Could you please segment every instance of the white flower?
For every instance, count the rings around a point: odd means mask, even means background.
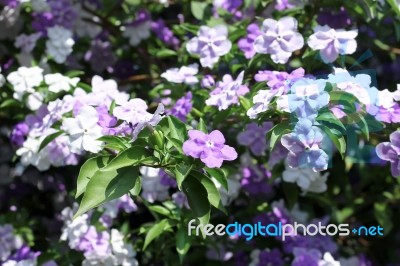
[[[138,261],[134,258],[136,257],[136,253],[133,249],[133,245],[124,243],[123,239],[123,235],[117,230],[112,228],[111,233],[111,241],[112,251],[116,258],[117,258],[118,264],[118,265],[127,266],[138,266]]]
[[[161,76],[170,82],[177,83],[184,83],[189,85],[194,84],[199,82],[198,78],[194,76],[198,73],[198,64],[195,63],[188,66],[183,66],[180,68],[172,68],[161,74]]]
[[[397,84],[397,89],[394,93],[393,91],[393,96],[394,100],[399,101],[400,101],[400,84]]]
[[[377,105],[380,106],[385,107],[383,108],[387,109],[391,107],[395,104],[394,99],[394,93],[391,92],[386,89],[382,91],[378,91],[378,98]]]
[[[357,266],[361,265],[359,260],[358,257],[354,256],[353,257],[347,258],[340,258],[340,265],[343,266]]]
[[[102,77],[95,75],[92,79],[91,83],[92,87],[92,94],[97,97],[93,97],[89,93],[88,100],[89,102],[93,102],[93,105],[101,105],[103,104],[109,106],[114,99],[119,102],[123,102],[129,100],[129,95],[124,92],[120,92],[118,89],[118,85],[116,81],[111,79],[105,80]]]
[[[55,73],[57,74],[49,74],[45,75],[44,79],[46,84],[50,86],[49,87],[48,90],[55,93],[58,93],[62,91],[69,91],[71,88],[71,86],[75,87],[79,81],[80,79],[76,77],[77,78],[70,78],[66,76],[61,75],[60,73]]]
[[[287,167],[285,171],[282,173],[282,177],[285,182],[295,183],[302,189],[303,193],[310,192],[321,193],[326,191],[327,187],[326,183],[329,172],[322,175],[318,172],[314,172],[312,169],[304,168],[306,169],[299,168],[295,168],[297,169]]]
[[[34,87],[39,86],[43,80],[43,74],[42,76],[43,69],[36,66],[31,68],[23,67],[18,68],[18,70],[11,73],[6,77],[8,81],[13,87],[14,92],[13,97],[18,100],[22,100],[25,93],[34,93]]]
[[[4,262],[3,266],[36,266],[37,264],[37,263],[36,259],[28,259],[26,260],[17,261],[13,260],[9,260],[5,262]]]
[[[21,48],[22,51],[26,53],[30,53],[34,48],[36,45],[37,40],[41,37],[42,34],[40,33],[33,33],[35,34],[25,35],[27,34],[22,34],[17,37],[15,41],[15,47],[20,48]]]
[[[32,10],[36,12],[40,12],[49,11],[50,8],[49,7],[46,0],[30,0],[31,4]]]
[[[48,38],[49,38],[46,42],[46,51],[48,55],[52,56],[54,61],[60,64],[65,62],[67,57],[73,52],[72,48],[75,42],[72,38],[72,32],[60,26],[55,26],[47,29]]]
[[[4,77],[1,73],[1,65],[0,67],[0,87],[2,87],[5,83],[6,82]]]
[[[151,23],[151,21],[147,21],[135,26],[127,26],[123,32],[123,36],[129,38],[129,43],[133,46],[137,46],[141,41],[150,37]]]
[[[43,103],[43,96],[38,92],[34,92],[28,96],[26,102],[27,107],[31,110],[34,111],[38,110]]]
[[[79,114],[74,118],[66,118],[63,122],[61,127],[69,136],[70,148],[73,153],[79,153],[83,150],[89,151],[95,153],[99,152],[101,150],[103,142],[96,140],[102,136],[102,129],[97,123],[99,119],[99,116],[95,108],[87,105],[80,109]]]
[[[144,198],[151,203],[152,203],[157,200],[161,201],[165,200],[168,196],[168,186],[164,186],[161,182],[162,177],[159,173],[160,170],[158,168],[146,167],[141,167],[140,172],[142,176],[142,197]]]
[[[282,95],[284,91],[284,87],[282,87],[277,90],[259,90],[253,98],[253,101],[254,105],[247,111],[247,115],[252,119],[255,119],[258,115],[259,114],[264,112],[268,110],[270,106],[270,102],[272,101],[274,97],[282,97]],[[284,109],[288,107],[285,101],[289,101],[288,100],[286,95],[286,98],[281,98],[280,107],[280,108]]]
[[[16,151],[16,154],[21,157],[21,164],[24,166],[32,165],[37,167],[39,171],[44,171],[50,168],[50,162],[48,158],[47,150],[46,148],[42,149],[39,153],[39,148],[41,143],[44,138],[45,137],[39,138],[34,138],[31,136],[29,136],[23,144],[23,146]]]
[[[69,247],[72,249],[76,248],[80,242],[82,236],[88,231],[89,227],[88,223],[89,215],[86,213],[79,216],[73,219],[74,212],[78,207],[75,203],[74,210],[68,207],[62,210],[61,214],[64,225],[62,229],[62,233],[60,238],[63,242],[68,240]]]
[[[97,254],[96,250],[94,249],[93,251],[85,253],[85,259],[82,263],[82,266],[114,266],[118,265],[117,262],[116,258],[112,255],[108,255],[104,256],[104,254]]]
[[[340,266],[341,264],[340,262],[335,260],[332,255],[328,252],[326,252],[325,254],[324,252],[323,258],[318,262],[318,266]]]

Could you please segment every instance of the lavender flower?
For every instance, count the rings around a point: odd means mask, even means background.
[[[210,75],[205,75],[201,81],[201,86],[204,88],[210,88],[214,86],[215,85],[215,81],[213,77]]]
[[[55,26],[54,16],[49,12],[44,12],[42,13],[33,13],[33,15],[32,28],[39,33],[40,33],[44,36],[47,36],[47,29],[52,27]]]
[[[267,147],[266,134],[272,127],[274,125],[270,122],[265,122],[261,125],[263,126],[258,126],[258,124],[253,122],[254,123],[247,124],[245,128],[245,131],[240,133],[237,138],[239,144],[244,145],[250,148],[251,152],[255,155],[259,156],[264,154]]]
[[[267,81],[267,85],[272,89],[270,90],[282,90],[282,86],[283,88],[283,93],[287,93],[289,90],[292,84],[294,83],[305,75],[305,71],[302,67],[297,69],[293,70],[290,74],[286,72],[273,71],[265,70],[258,71],[254,78],[257,82]]]
[[[183,145],[183,150],[186,155],[196,158],[198,158],[210,168],[220,168],[224,160],[228,160],[229,161],[237,159],[237,153],[234,148],[224,144],[225,143],[225,139],[223,135],[220,131],[216,130],[212,131],[210,134],[206,134],[198,130],[189,130],[189,140],[185,141]]]
[[[13,145],[17,147],[21,147],[22,146],[29,131],[29,127],[25,122],[21,122],[17,124],[12,131],[11,134],[10,138]]]
[[[339,55],[351,54],[355,52],[357,47],[357,43],[355,39],[358,34],[357,30],[346,31],[343,29],[336,30],[329,27],[330,26],[324,25],[326,26],[318,26],[314,28],[314,34],[309,37],[308,41],[308,45],[314,50],[320,50],[320,54],[322,59],[325,63],[330,63],[336,60]]]
[[[20,240],[19,237],[15,236],[13,232],[14,230],[12,225],[6,224],[7,225],[0,226],[0,262],[3,261],[7,260],[13,250],[19,248],[22,244],[21,238]]]
[[[161,76],[170,82],[177,83],[184,83],[190,85],[191,85],[195,84],[199,82],[196,76],[195,76],[198,72],[198,64],[192,64],[188,66],[183,66],[180,68],[172,68],[161,74]]]
[[[260,196],[267,197],[273,193],[273,188],[271,184],[269,184],[269,180],[271,177],[271,173],[265,167],[257,165],[250,165],[252,166],[242,167],[242,177],[240,181],[241,186],[243,190],[247,192],[251,197],[256,196]]]
[[[36,45],[37,40],[43,35],[40,33],[34,33],[29,35],[23,34],[19,35],[16,39],[15,42],[15,47],[20,48],[23,52],[28,53],[29,53],[33,50]]]
[[[198,32],[198,36],[193,38],[187,43],[186,47],[187,51],[191,54],[200,55],[200,62],[203,67],[213,68],[213,67],[218,61],[220,57],[226,54],[230,51],[232,44],[227,38],[228,34],[228,30],[226,26],[222,25],[219,25],[212,28],[205,26],[201,26]]]
[[[72,38],[72,32],[65,28],[59,26],[55,26],[47,29],[47,34],[49,38],[46,43],[46,50],[49,55],[52,56],[54,61],[60,64],[65,62],[67,58],[72,52],[72,48],[75,42]]]
[[[129,43],[133,46],[137,46],[141,41],[146,39],[150,37],[151,24],[150,17],[149,13],[148,12],[144,10],[140,10],[137,15],[137,18],[133,22],[126,26],[126,28],[124,32],[123,31],[123,36],[129,38]]]
[[[286,63],[293,52],[302,48],[304,44],[304,40],[301,34],[297,32],[297,20],[292,17],[284,17],[277,21],[272,19],[268,19],[264,20],[261,32],[263,33],[255,39],[254,44],[254,49],[257,53],[266,54],[270,54],[272,59],[275,63],[279,63],[283,64]]]
[[[282,174],[282,178],[285,182],[296,183],[301,189],[304,194],[308,192],[321,193],[326,191],[327,187],[326,181],[329,174],[330,173],[326,173],[322,175],[320,173],[312,171],[311,169],[298,169],[286,168]]]
[[[257,53],[254,49],[253,44],[255,40],[261,33],[260,29],[258,25],[254,23],[251,23],[247,28],[247,35],[246,37],[239,40],[238,45],[239,49],[244,52],[246,58],[249,59],[253,57]]]
[[[329,157],[320,147],[323,139],[323,136],[319,128],[313,126],[311,121],[307,119],[302,119],[297,123],[293,132],[282,136],[281,141],[282,145],[290,151],[287,158],[288,165],[293,168],[312,168],[313,171],[322,171],[327,169]]]
[[[169,46],[173,47],[174,49],[178,49],[179,45],[179,40],[173,33],[165,24],[165,22],[161,19],[156,20],[158,21],[153,21],[151,24],[151,29],[162,42]]]
[[[48,3],[55,25],[59,25],[67,29],[73,30],[72,29],[78,16],[78,15],[75,9],[71,0],[49,0]]]
[[[296,6],[292,4],[290,0],[277,0],[275,5],[275,9],[279,11],[282,11],[287,9],[291,9],[295,7]]]
[[[178,118],[183,121],[187,121],[186,120],[187,115],[191,112],[192,108],[192,94],[191,92],[187,92],[185,96],[177,100],[177,101],[170,111],[169,110],[169,114],[176,116]]]
[[[383,160],[388,161],[391,163],[391,172],[394,177],[399,177],[400,175],[400,131],[396,131],[390,134],[390,142],[385,142],[378,144],[376,148],[376,152],[379,158]]]
[[[293,254],[295,257],[291,265],[292,266],[319,266],[319,264],[318,263],[321,257],[321,253],[318,250],[314,249],[296,248],[293,250]]]
[[[213,90],[210,94],[210,98],[206,100],[206,104],[212,106],[218,106],[218,110],[223,110],[227,109],[231,105],[239,103],[239,96],[244,95],[249,92],[249,88],[245,85],[242,85],[244,74],[243,70],[238,76],[236,80],[233,80],[232,76],[228,75],[228,74],[223,76],[223,80],[217,84],[217,88]]]

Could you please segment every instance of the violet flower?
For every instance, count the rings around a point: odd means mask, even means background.
[[[205,26],[201,26],[198,32],[198,36],[193,38],[187,43],[186,47],[187,51],[191,54],[200,55],[200,62],[203,67],[213,68],[213,67],[218,61],[220,57],[228,53],[232,47],[232,43],[228,39],[228,30],[226,26],[222,25],[218,25],[212,28]]]
[[[258,25],[254,23],[251,23],[247,28],[247,35],[246,37],[239,40],[238,45],[239,49],[244,52],[246,58],[249,59],[253,57],[257,53],[254,49],[253,44],[255,40],[261,33],[260,29]]]
[[[294,51],[298,50],[302,48],[304,44],[304,40],[301,34],[297,32],[297,20],[292,17],[284,17],[277,21],[272,19],[268,19],[264,20],[261,32],[263,33],[255,39],[254,45],[254,49],[257,53],[266,54],[270,54],[272,61],[276,63],[285,64]]]
[[[191,112],[192,108],[192,94],[193,93],[189,92],[184,96],[177,100],[175,104],[168,113],[175,116],[181,120],[182,121],[186,121],[186,119],[187,115]]]
[[[394,177],[399,177],[400,175],[400,131],[396,131],[390,134],[390,142],[385,142],[378,144],[376,148],[376,152],[379,158],[383,160],[388,161],[391,163],[391,172]]]
[[[272,127],[274,125],[270,122],[264,122],[260,127],[257,123],[253,122],[245,126],[245,131],[240,133],[237,138],[239,144],[249,147],[251,151],[254,155],[259,156],[264,154],[267,147],[266,134]]]
[[[225,143],[225,139],[223,135],[220,131],[216,130],[212,131],[210,134],[206,134],[201,131],[197,130],[189,130],[189,140],[185,141],[183,145],[183,150],[186,155],[196,158],[198,158],[210,168],[220,168],[224,160],[231,161],[236,159],[238,155],[234,148],[224,144]]]

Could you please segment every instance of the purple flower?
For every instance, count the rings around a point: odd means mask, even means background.
[[[391,163],[391,172],[394,177],[399,177],[400,175],[400,131],[396,131],[390,134],[390,142],[385,142],[378,144],[376,148],[376,152],[379,158],[383,160],[388,161]]]
[[[275,5],[275,9],[279,11],[282,11],[287,9],[291,9],[295,7],[295,5],[291,4],[289,0],[277,0]]]
[[[246,58],[249,59],[253,57],[257,53],[254,49],[253,44],[255,40],[261,33],[260,29],[258,25],[254,23],[251,23],[247,28],[247,35],[246,37],[239,40],[238,45],[239,49],[244,52]]]
[[[266,134],[272,127],[274,125],[270,122],[264,122],[262,126],[259,126],[257,123],[253,122],[251,123],[246,125],[245,130],[245,131],[240,133],[237,138],[239,144],[244,145],[250,148],[251,151],[254,155],[259,156],[264,154],[267,147]]]
[[[250,166],[242,168],[242,177],[240,181],[241,187],[251,196],[256,196],[258,195],[263,196],[267,196],[273,193],[273,187],[269,183],[269,178],[271,177],[271,173],[266,169],[262,166],[253,165],[255,166]]]
[[[270,54],[272,59],[275,63],[279,63],[283,64],[287,62],[292,53],[293,52],[302,48],[304,44],[304,40],[301,34],[297,32],[297,20],[292,17],[284,17],[277,21],[272,19],[268,19],[264,20],[262,28],[262,34],[255,39],[254,45],[254,49],[257,53],[266,54]]]
[[[213,12],[217,13],[218,8],[226,10],[228,13],[233,14],[233,15],[236,19],[240,19],[244,16],[243,15],[240,9],[243,3],[243,0],[214,0],[213,3],[214,9],[215,11]],[[219,14],[213,14],[216,16]]]
[[[201,86],[204,88],[210,88],[214,86],[215,85],[215,81],[213,77],[210,75],[205,75],[201,81]]]
[[[8,260],[12,260],[17,262],[27,260],[34,260],[42,253],[38,252],[32,252],[29,246],[25,245],[24,245],[15,251],[13,255],[8,258]]]
[[[49,6],[52,14],[53,15],[54,23],[68,29],[72,29],[78,16],[77,12],[73,6],[72,1],[70,0],[51,0],[47,2]]]
[[[158,21],[153,21],[151,24],[151,29],[162,42],[169,46],[171,46],[176,49],[180,48],[179,47],[179,39],[173,35],[173,32],[166,26],[164,21],[161,19],[156,20]]]
[[[201,26],[198,32],[198,36],[193,38],[187,43],[186,47],[187,51],[191,54],[200,55],[200,62],[203,67],[213,68],[214,64],[218,62],[220,56],[222,56],[226,54],[230,51],[232,44],[227,38],[228,34],[228,30],[226,26],[222,25],[218,25],[212,28],[205,26]]]
[[[167,187],[176,188],[177,186],[177,182],[166,173],[162,170],[160,170],[159,173],[160,177],[161,175],[160,184]]]
[[[183,192],[179,191],[172,195],[172,199],[175,204],[180,208],[186,207],[184,208],[190,209],[190,208],[187,197],[186,196]]]
[[[318,26],[313,29],[315,33],[310,36],[308,40],[308,44],[311,49],[316,50],[320,50],[321,59],[326,63],[330,63],[335,61],[339,55],[351,54],[355,52],[357,47],[357,43],[355,39],[358,34],[357,30],[346,31],[342,29],[335,30],[326,25],[324,26]]]
[[[77,250],[85,252],[85,256],[95,250],[97,254],[101,255],[106,256],[109,254],[111,254],[110,237],[109,233],[105,231],[101,232],[97,232],[95,227],[94,226],[90,226],[88,230],[81,238],[79,243],[76,248]]]
[[[268,167],[271,169],[276,165],[278,164],[286,158],[288,154],[288,150],[280,143],[277,143],[274,149],[273,150],[270,154],[268,162]]]
[[[29,126],[25,122],[21,122],[17,124],[12,131],[11,134],[10,138],[12,143],[15,147],[20,147],[22,146],[29,131]]]
[[[292,84],[305,75],[305,71],[302,67],[297,69],[293,70],[290,74],[286,72],[263,70],[258,71],[254,78],[257,82],[267,81],[267,85],[272,89],[270,90],[281,90],[284,92],[282,93],[287,93],[289,90]]]
[[[344,7],[340,7],[339,11],[336,12],[331,10],[324,10],[324,9],[318,13],[317,21],[319,25],[327,25],[332,28],[343,28],[351,25],[351,18],[350,18],[348,13]]]
[[[183,121],[187,121],[186,120],[187,115],[191,112],[192,108],[192,94],[191,92],[187,92],[185,96],[177,100],[177,101],[170,111],[169,110],[169,114],[176,116],[178,118]]]
[[[87,51],[84,57],[85,61],[89,62],[93,70],[98,73],[102,72],[110,66],[115,63],[116,59],[114,52],[110,43],[110,42],[106,41],[102,41],[98,39],[97,39],[93,41],[92,41],[90,50]]]
[[[212,106],[218,106],[218,110],[223,110],[227,109],[231,105],[239,103],[239,96],[244,95],[249,92],[249,87],[242,85],[244,74],[243,70],[238,76],[236,80],[233,80],[232,76],[228,75],[228,74],[223,76],[223,80],[217,84],[217,88],[213,90],[210,94],[210,98],[206,100],[206,104]]]
[[[374,115],[377,120],[387,123],[400,123],[400,105],[397,103],[393,103],[393,105],[389,107],[386,107],[382,106],[378,107],[377,113],[375,114]]]
[[[14,9],[18,7],[19,5],[19,1],[17,0],[0,0],[0,4],[7,6]]]
[[[49,12],[44,12],[42,13],[33,13],[33,15],[32,28],[38,32],[42,33],[42,36],[47,36],[47,29],[52,27],[55,26],[54,16]]]
[[[320,265],[318,263],[322,255],[319,251],[315,249],[296,248],[293,250],[293,254],[295,257],[291,265],[292,266],[316,266]]]
[[[329,157],[320,147],[323,139],[323,136],[319,128],[313,126],[312,122],[307,119],[301,119],[296,125],[293,132],[282,136],[281,141],[282,145],[290,151],[287,158],[288,165],[293,168],[312,168],[313,171],[322,171],[327,169]]]
[[[224,160],[231,161],[236,159],[238,155],[234,148],[223,144],[225,143],[225,139],[223,135],[220,131],[216,130],[212,131],[210,134],[206,134],[201,131],[197,130],[188,130],[189,140],[185,141],[183,145],[183,150],[186,155],[196,158],[198,158],[210,168],[220,168]]]

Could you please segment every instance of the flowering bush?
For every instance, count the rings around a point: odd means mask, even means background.
[[[218,265],[225,262],[235,265],[399,265],[400,232],[398,211],[400,200],[400,143],[397,125],[400,121],[400,81],[399,76],[400,6],[395,0],[377,1],[214,0],[204,1],[79,0],[0,0],[0,134],[0,265]],[[262,233],[261,224],[287,226],[297,223],[310,227],[325,227],[327,233],[310,233],[305,229],[284,236]],[[246,224],[233,233],[210,234],[210,224]],[[348,234],[330,233],[328,227],[349,225]]]

